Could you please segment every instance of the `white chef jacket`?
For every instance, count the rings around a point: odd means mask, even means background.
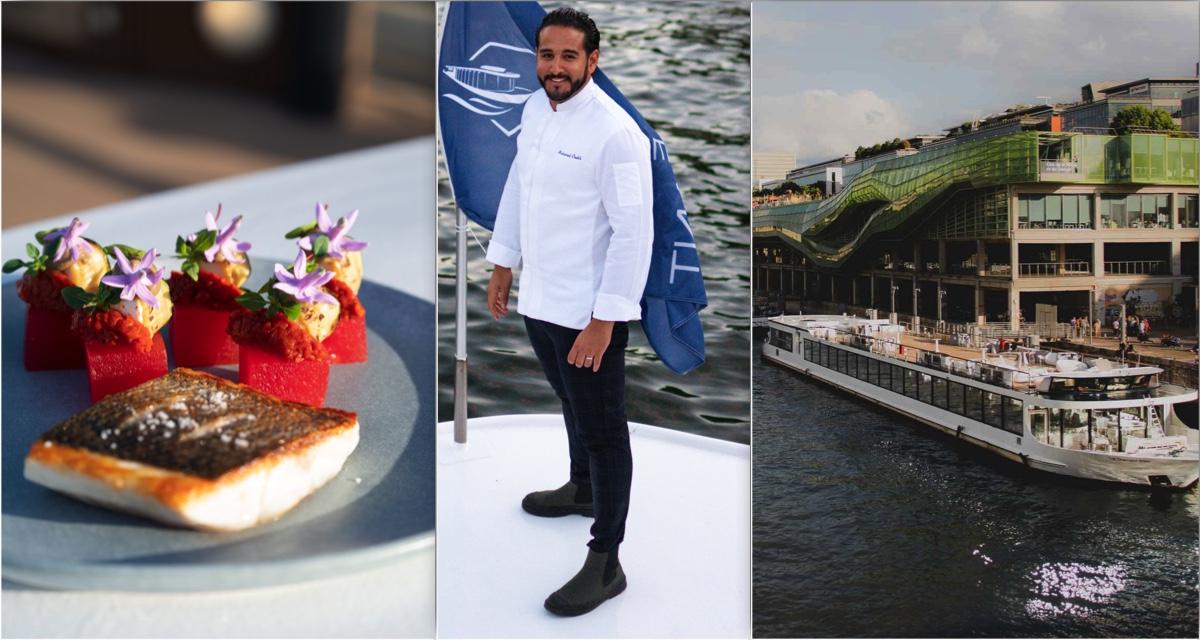
[[[653,241],[653,200],[649,141],[632,118],[591,80],[576,94],[553,110],[543,89],[532,94],[524,106],[516,152],[499,205],[487,258],[493,264],[512,268],[521,265],[518,311],[523,315],[573,329],[582,329],[593,319],[624,321],[640,319],[640,302],[647,278]]]

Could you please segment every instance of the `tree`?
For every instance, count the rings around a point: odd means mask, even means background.
[[[789,193],[797,193],[801,192],[801,188],[795,182],[791,181],[786,181],[779,189],[777,194],[782,195]]]
[[[1123,108],[1111,119],[1110,128],[1115,135],[1122,135],[1137,131],[1176,131],[1181,128],[1173,121],[1169,112],[1160,108],[1150,110],[1140,104]]]

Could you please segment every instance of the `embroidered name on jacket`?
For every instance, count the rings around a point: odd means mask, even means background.
[[[561,150],[557,150],[558,155],[571,159],[576,160],[582,160],[581,156],[577,154],[572,153],[568,153]]]

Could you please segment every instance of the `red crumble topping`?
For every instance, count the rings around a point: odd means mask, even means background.
[[[231,314],[227,332],[238,344],[252,344],[269,350],[288,360],[295,362],[330,359],[327,350],[297,323],[288,320],[286,316],[278,312],[269,318],[265,310],[252,311],[244,308],[235,311]]]
[[[53,270],[46,270],[36,274],[32,274],[27,271],[17,283],[17,292],[20,298],[32,307],[47,310],[61,311],[69,313],[73,311],[66,303],[61,294],[63,289],[72,285],[65,273]]]
[[[333,279],[324,286],[325,290],[337,299],[340,305],[339,319],[342,317],[348,317],[357,318],[365,316],[365,309],[359,300],[357,296],[349,286],[337,279]]]
[[[222,311],[232,311],[240,308],[235,299],[241,294],[240,289],[222,277],[215,274],[203,271],[199,272],[198,280],[194,281],[186,274],[176,271],[171,274],[168,284],[173,304],[199,306]]]
[[[114,309],[108,309],[91,313],[76,311],[72,320],[72,330],[87,341],[113,345],[133,345],[138,351],[149,352],[153,345],[153,336],[146,327],[136,320]]]

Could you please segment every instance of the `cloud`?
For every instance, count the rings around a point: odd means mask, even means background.
[[[799,92],[792,97],[758,96],[754,97],[754,146],[756,151],[795,152],[802,165],[837,157],[854,150],[858,145],[867,146],[893,138],[908,130],[908,120],[897,106],[870,90],[863,89],[841,93],[831,90],[814,89]]]
[[[884,48],[901,59],[944,67],[965,66],[996,81],[1021,83],[1026,78],[1044,78],[1043,86],[1063,85],[1055,97],[1074,98],[1075,88],[1093,80],[1126,80],[1149,75],[1188,75],[1197,55],[1196,23],[1200,20],[1200,4],[1193,2],[1001,2],[993,3],[932,3],[929,19],[911,28],[895,31]],[[1018,91],[1018,95],[1045,90],[1029,88]],[[946,55],[951,50],[959,56]]]

